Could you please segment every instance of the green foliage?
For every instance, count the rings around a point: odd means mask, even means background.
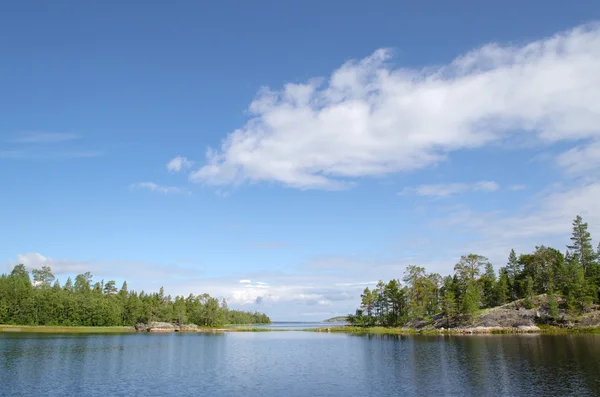
[[[518,277],[521,272],[521,268],[520,264],[517,259],[514,249],[511,249],[506,267],[507,277],[508,277],[509,297],[510,301],[517,299],[518,295],[518,282],[517,284]]]
[[[525,280],[523,280],[522,287],[523,292],[524,290],[524,295],[523,304],[526,309],[531,309],[533,306],[533,297],[534,293],[533,284],[533,280],[531,276],[526,276]]]
[[[496,305],[497,298],[496,289],[496,278],[495,273],[493,267],[491,263],[486,263],[485,268],[485,274],[481,277],[480,282],[482,286],[483,298],[483,303],[485,307],[492,307]]]
[[[474,281],[468,281],[465,291],[461,306],[461,313],[468,315],[473,315],[480,307],[480,294],[477,285]]]
[[[495,287],[495,305],[503,305],[510,300],[510,289],[509,284],[510,286],[509,276],[506,268],[500,268],[500,275],[497,283]]]
[[[453,319],[457,316],[459,312],[456,298],[455,293],[454,280],[451,276],[447,276],[444,280],[444,284],[442,290],[442,311],[445,315],[447,320]]]
[[[409,265],[403,276],[404,286],[397,279],[385,284],[381,280],[373,290],[366,288],[361,296],[361,308],[353,315],[348,315],[348,321],[352,324],[365,327],[381,326],[400,326],[414,320],[422,320],[440,314],[450,319],[460,314],[471,315],[481,308],[489,308],[520,299],[526,308],[534,307],[533,296],[548,293],[551,319],[558,316],[558,299],[556,294],[562,295],[565,308],[577,314],[590,309],[592,303],[600,301],[600,243],[597,252],[593,252],[591,236],[581,217],[577,216],[573,222],[573,235],[566,254],[552,247],[538,246],[533,253],[518,255],[511,249],[506,266],[501,268],[497,278],[492,265],[486,257],[473,253],[462,256],[454,268],[454,275],[443,278],[435,273],[428,274],[423,266]]]
[[[49,267],[43,267],[32,271],[33,283],[24,265],[17,265],[9,275],[4,274],[0,275],[0,324],[26,325],[107,327],[112,326],[132,326],[138,323],[157,321],[184,323],[192,323],[203,326],[218,326],[226,324],[270,323],[269,317],[261,313],[230,310],[225,301],[221,302],[207,294],[197,296],[191,295],[187,298],[166,296],[162,287],[159,293],[148,294],[141,292],[129,291],[125,281],[119,291],[114,281],[92,283],[92,275],[88,272],[77,276],[74,284],[69,277],[62,289],[57,279],[52,286],[55,279]]]
[[[558,302],[556,296],[553,291],[550,291],[547,296],[548,296],[548,308],[549,310],[548,315],[551,319],[555,320],[558,318],[559,314],[559,307]]]
[[[469,254],[461,257],[459,262],[455,265],[454,269],[457,274],[461,280],[465,281],[469,280],[474,281],[477,279],[480,274],[481,267],[486,266],[488,262],[487,258],[483,256],[475,254]]]
[[[588,231],[588,224],[584,222],[578,214],[573,222],[573,233],[571,239],[572,244],[567,247],[579,261],[585,272],[586,276],[589,276],[592,270],[596,254],[594,253],[590,234]]]

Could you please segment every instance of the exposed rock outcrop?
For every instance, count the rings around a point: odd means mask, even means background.
[[[137,332],[204,332],[208,329],[200,328],[194,324],[183,324],[163,322],[151,322],[147,324],[142,323],[136,324],[134,327]],[[211,329],[208,331],[219,332],[223,332],[223,329]]]

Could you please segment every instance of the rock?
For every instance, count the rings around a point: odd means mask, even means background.
[[[534,325],[532,326],[530,326],[521,325],[516,328],[521,332],[536,332],[540,331],[540,328]]]
[[[142,323],[139,323],[134,326],[136,332],[146,332],[147,330],[147,325]]]
[[[198,326],[194,324],[183,324],[179,326],[179,331],[182,332],[198,332]]]
[[[173,332],[180,329],[179,328],[179,327],[171,323],[161,322],[153,322],[149,323],[147,328],[148,332]]]

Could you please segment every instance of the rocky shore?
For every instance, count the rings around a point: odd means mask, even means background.
[[[211,328],[203,328],[198,326],[194,324],[183,324],[163,322],[151,322],[147,324],[140,323],[135,325],[136,332],[150,332],[157,333],[180,332],[222,332],[233,331],[233,329]]]
[[[593,305],[583,313],[574,314],[562,309],[558,311],[558,316],[554,317],[550,316],[548,304],[548,299],[546,295],[539,295],[533,298],[533,307],[527,309],[521,300],[493,308],[483,310],[473,316],[455,316],[451,318],[441,314],[428,319],[411,321],[402,327],[395,328],[378,326],[363,328],[355,326],[329,327],[316,330],[320,332],[371,333],[386,334],[512,334],[535,333],[600,333],[600,305]]]

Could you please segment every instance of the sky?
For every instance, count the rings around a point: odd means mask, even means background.
[[[305,1],[140,2],[25,1],[0,3],[0,273],[21,262],[31,269],[49,265],[60,280],[89,270],[97,279],[127,281],[130,289],[188,295],[207,292],[228,301],[230,307],[266,312],[274,320],[313,321],[350,313],[359,305],[361,291],[378,280],[401,279],[407,265],[416,264],[443,275],[450,274],[462,254],[475,253],[488,257],[497,269],[505,264],[510,248],[525,254],[541,244],[566,249],[574,216],[582,215],[597,245],[600,233],[600,2],[581,0],[575,6],[562,1],[496,2],[468,1]]]

